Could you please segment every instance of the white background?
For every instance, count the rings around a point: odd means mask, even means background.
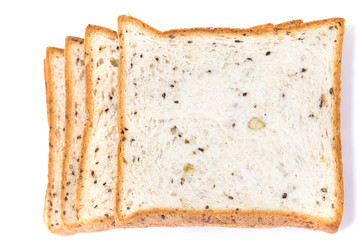
[[[345,17],[346,27],[343,52],[341,124],[344,174],[345,202],[344,215],[339,232],[333,235],[309,230],[290,228],[264,229],[183,228],[118,229],[104,232],[83,234],[67,237],[69,239],[179,239],[244,239],[354,239],[360,229],[359,210],[359,175],[360,170],[359,157],[360,94],[359,73],[360,69],[359,38],[360,26],[359,7],[355,5],[357,1],[305,1],[278,1],[274,0],[264,1],[247,0],[243,1],[210,0],[204,1],[189,0],[173,1],[157,1],[153,0],[143,1],[128,0],[108,1],[103,0],[93,1],[12,1],[0,2],[0,43],[0,187],[0,239],[22,239],[26,238],[45,239],[59,239],[63,237],[50,234],[42,221],[43,206],[47,179],[48,131],[43,73],[43,62],[46,46],[64,47],[64,40],[67,35],[83,37],[85,28],[89,24],[102,25],[116,30],[117,15],[129,14],[142,20],[160,30],[175,28],[200,27],[249,27],[270,22],[278,23],[294,19],[301,19],[308,21],[332,17]]]

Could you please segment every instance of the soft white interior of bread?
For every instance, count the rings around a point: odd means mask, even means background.
[[[118,144],[117,111],[117,105],[118,81],[117,83],[119,54],[117,39],[112,38],[100,31],[90,35],[91,57],[93,61],[85,64],[93,64],[94,68],[91,74],[91,79],[93,87],[92,97],[93,101],[93,112],[91,117],[92,127],[90,127],[88,147],[84,156],[83,177],[83,182],[82,197],[80,200],[81,207],[78,213],[79,218],[82,223],[88,223],[103,218],[114,217],[114,191],[116,179],[117,144]]]
[[[335,216],[336,200],[335,193],[335,162],[333,150],[332,110],[333,100],[330,92],[333,87],[333,68],[337,30],[328,26],[319,26],[306,30],[276,35],[202,35],[161,37],[130,23],[124,26],[124,54],[125,58],[124,93],[124,115],[125,139],[122,152],[126,160],[122,173],[120,217],[125,217],[138,211],[156,208],[210,210],[279,210],[330,218]],[[266,126],[258,130],[249,129],[248,123],[255,117],[262,121]]]
[[[81,144],[84,126],[86,121],[85,104],[85,90],[84,67],[84,44],[79,42],[73,43],[68,45],[69,49],[65,49],[68,53],[69,59],[67,63],[72,72],[71,78],[72,88],[71,96],[72,94],[72,107],[70,111],[72,111],[72,118],[68,119],[71,121],[72,129],[69,141],[69,147],[67,159],[69,161],[68,165],[68,169],[65,169],[65,182],[64,186],[65,194],[63,201],[66,214],[63,218],[67,224],[77,224],[75,204],[78,168],[81,153]]]

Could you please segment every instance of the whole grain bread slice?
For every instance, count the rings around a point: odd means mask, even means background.
[[[61,170],[62,166],[62,149],[64,145],[65,117],[65,90],[64,67],[64,54],[63,49],[48,47],[46,50],[46,58],[44,61],[44,70],[46,90],[47,113],[49,128],[49,150],[48,173],[48,182],[45,199],[44,214],[44,222],[45,224],[51,232],[64,235],[71,234],[73,232],[65,230],[61,221],[60,217],[62,213],[60,209]]]
[[[65,113],[67,117],[65,120],[65,142],[63,154],[62,168],[61,191],[61,218],[64,228],[78,232],[83,230],[77,221],[75,203],[79,158],[80,160],[81,143],[82,135],[86,119],[85,106],[85,93],[84,64],[84,39],[76,37],[67,37],[65,41],[65,48],[64,52],[65,64],[65,80],[66,104]]]
[[[301,227],[335,233],[341,222],[343,207],[343,194],[340,125],[340,86],[341,54],[344,29],[344,18],[334,18],[304,23],[300,20],[277,25],[268,24],[249,29],[205,28],[172,30],[161,32],[132,17],[120,16],[118,20],[118,36],[120,51],[118,118],[119,140],[115,209],[118,224],[142,219],[133,226],[157,225],[180,226],[275,227],[284,226]]]
[[[86,29],[84,46],[85,48],[85,83],[86,91],[85,104],[87,119],[83,134],[76,195],[76,207],[78,222],[83,225],[96,230],[103,230],[116,227],[114,215],[114,193],[116,178],[116,165],[118,140],[117,121],[117,93],[118,85],[117,81],[119,49],[117,42],[116,32],[106,28],[92,25],[89,25]]]

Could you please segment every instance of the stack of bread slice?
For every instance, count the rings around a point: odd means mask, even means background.
[[[343,208],[343,193],[340,124],[340,86],[341,56],[344,28],[344,18],[334,18],[304,23],[300,19],[276,25],[268,24],[245,29],[215,28],[178,29],[161,32],[132,17],[119,16],[117,31],[93,25],[88,25],[84,38],[66,37],[64,50],[52,47],[47,48],[44,65],[49,136],[49,170],[43,220],[51,232],[64,235],[85,232],[100,231],[115,228],[167,226],[272,227],[288,226],[305,228],[334,233],[340,226]]]

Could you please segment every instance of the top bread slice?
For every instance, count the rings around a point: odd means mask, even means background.
[[[76,214],[75,201],[78,171],[78,167],[80,156],[82,135],[86,119],[85,106],[85,92],[84,61],[84,40],[76,37],[67,37],[65,41],[65,48],[64,52],[65,64],[65,80],[66,104],[65,113],[67,117],[65,120],[65,142],[63,154],[61,188],[61,217],[64,228],[78,231],[82,231],[81,226],[77,221]]]
[[[132,17],[120,16],[118,20],[119,45],[120,49],[118,124],[120,134],[115,205],[116,216],[119,224],[138,219],[174,226],[196,225],[202,226],[259,227],[290,226],[320,230],[332,233],[337,231],[341,222],[343,207],[343,193],[340,124],[340,80],[342,44],[344,29],[344,19],[335,18],[305,23],[268,25],[247,29],[205,28],[172,30],[161,32]]]
[[[48,47],[46,50],[46,58],[44,62],[44,70],[46,89],[46,94],[47,110],[49,129],[49,151],[48,174],[48,184],[45,198],[44,215],[44,222],[50,231],[54,233],[67,235],[73,233],[64,229],[60,217],[62,213],[60,209],[61,170],[62,166],[62,150],[64,145],[65,123],[65,90],[64,67],[64,53],[63,49]]]
[[[76,205],[78,222],[83,225],[96,230],[103,230],[116,227],[114,212],[114,193],[116,178],[116,166],[118,139],[117,120],[117,93],[118,85],[117,81],[119,54],[119,50],[116,32],[106,28],[97,26],[89,25],[86,29],[84,46],[85,50],[85,84],[86,88],[85,107],[87,118],[83,134],[81,156],[79,166],[78,179],[76,195]]]

